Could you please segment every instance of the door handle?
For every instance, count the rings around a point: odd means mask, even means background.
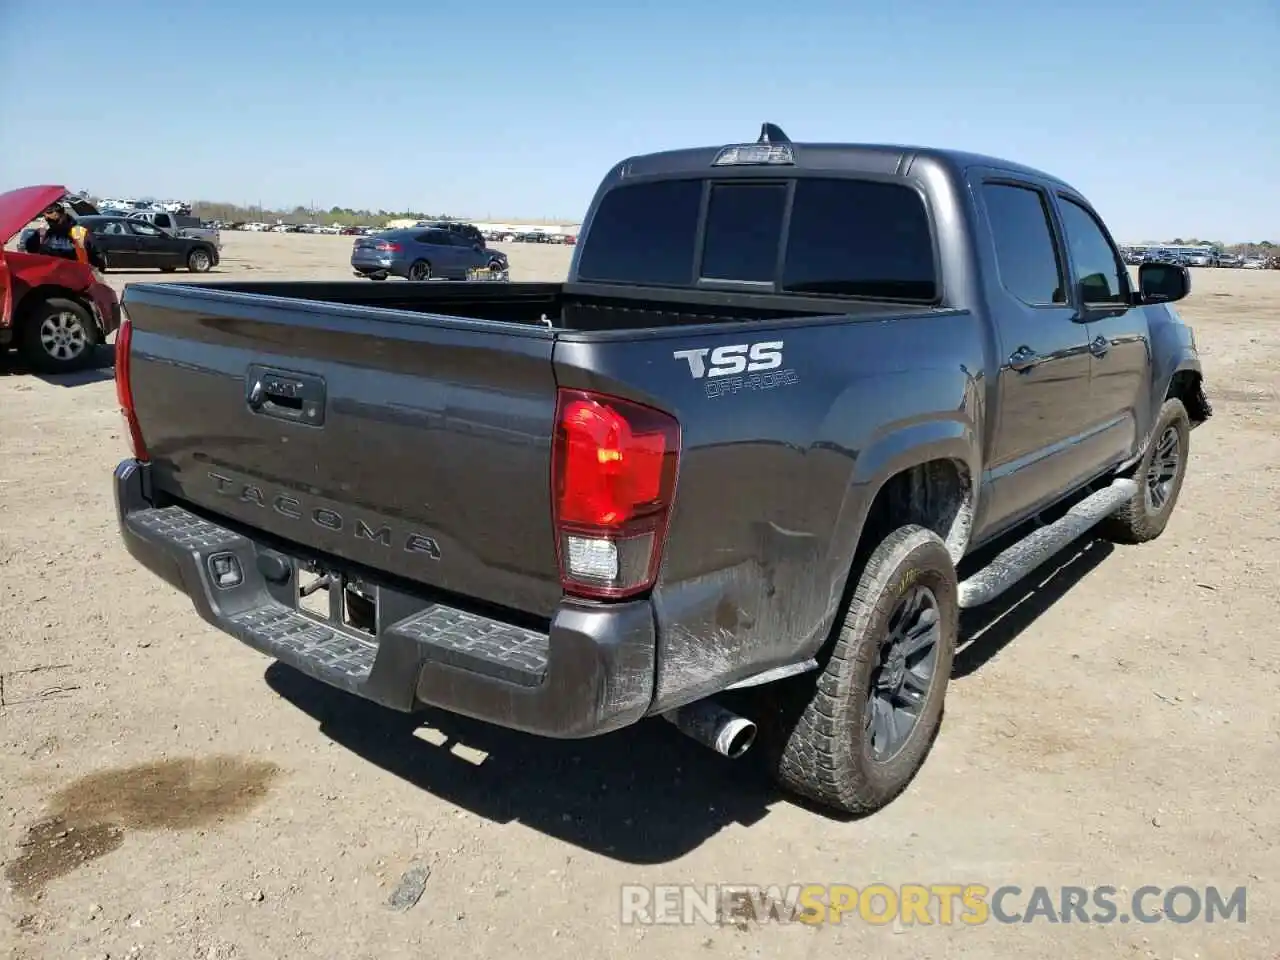
[[[1022,345],[1009,358],[1008,363],[1009,367],[1019,373],[1026,372],[1042,362],[1043,358],[1028,346]]]
[[[252,412],[260,415],[317,426],[323,425],[325,417],[325,385],[322,378],[304,374],[272,370],[254,364],[249,369],[246,379],[246,402]]]
[[[1109,350],[1110,344],[1107,338],[1100,335],[1091,340],[1089,348],[1090,352],[1094,357],[1101,358],[1105,356]]]

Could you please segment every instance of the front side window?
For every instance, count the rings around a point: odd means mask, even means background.
[[[1091,212],[1069,198],[1062,197],[1060,206],[1069,255],[1082,289],[1084,303],[1090,304],[1122,304],[1128,301],[1127,272],[1106,235]]]

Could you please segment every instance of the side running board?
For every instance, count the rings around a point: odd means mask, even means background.
[[[1121,478],[1076,504],[1062,517],[1053,523],[1037,529],[999,554],[986,566],[959,584],[959,605],[963,609],[981,606],[991,601],[1009,589],[1043,563],[1119,508],[1137,492],[1137,484],[1133,479]]]

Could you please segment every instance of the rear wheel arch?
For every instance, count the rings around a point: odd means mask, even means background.
[[[20,295],[16,296],[12,306],[13,325],[16,330],[22,325],[31,321],[42,305],[53,299],[62,299],[71,301],[79,305],[89,312],[90,316],[95,316],[94,306],[88,296],[82,291],[78,291],[59,285],[46,284],[27,288]]]
[[[842,577],[840,603],[830,631],[817,651],[820,659],[829,653],[835,641],[843,611],[847,610],[857,583],[869,558],[884,539],[895,530],[914,524],[941,538],[954,566],[964,556],[971,538],[977,496],[972,469],[956,450],[951,456],[941,453],[904,463],[900,461],[875,484],[867,484],[874,490],[846,562],[833,571],[835,577]]]
[[[890,531],[905,525],[918,525],[937,534],[943,541],[954,563],[958,563],[966,550],[970,539],[975,505],[975,489],[970,468],[964,461],[953,457],[939,457],[921,461],[887,476],[879,486],[868,509],[859,537],[857,555],[864,556],[874,550],[880,539]]]

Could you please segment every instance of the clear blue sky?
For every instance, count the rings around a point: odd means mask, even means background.
[[[0,186],[53,181],[104,195],[417,209],[471,216],[579,217],[603,173],[625,155],[668,148],[754,139],[764,119],[779,123],[794,140],[886,142],[951,146],[999,155],[1048,169],[1086,192],[1123,240],[1183,237],[1280,241],[1280,4],[1275,0],[1130,0],[941,2],[651,0],[645,3],[511,0],[380,0],[336,3],[331,0],[218,0],[212,3],[0,0]],[[45,59],[61,48],[65,62],[50,68]]]

